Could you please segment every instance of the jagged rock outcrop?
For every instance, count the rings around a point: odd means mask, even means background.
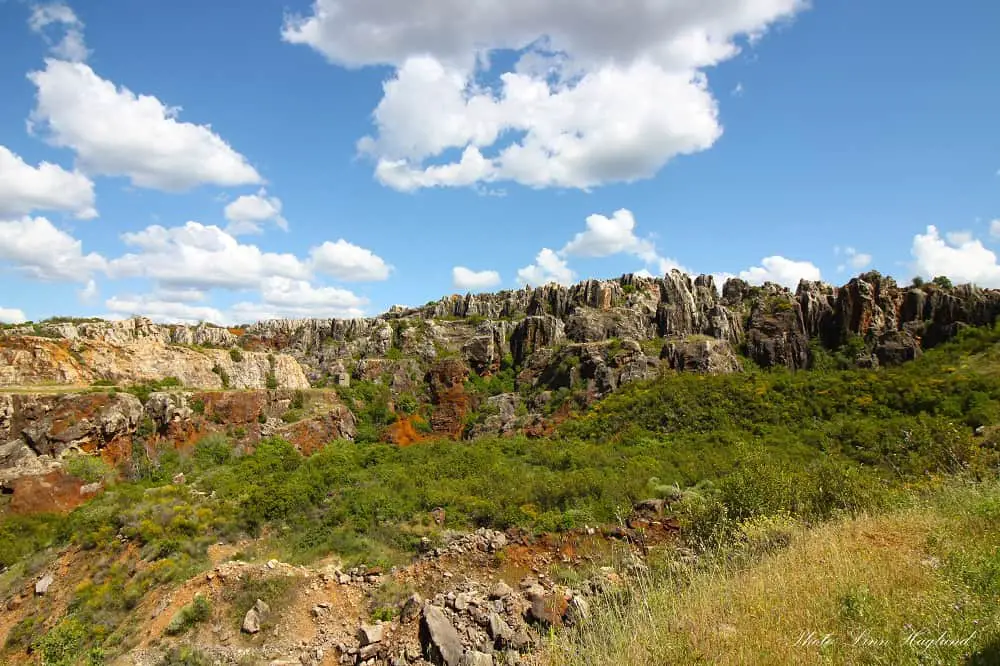
[[[354,414],[332,392],[270,391],[191,392],[179,391],[152,393],[144,405],[134,396],[126,392],[48,393],[0,393],[0,487],[10,496],[13,511],[70,510],[99,489],[67,475],[64,462],[69,453],[98,456],[111,468],[127,466],[137,446],[152,451],[163,446],[185,448],[211,432],[225,433],[236,446],[252,447],[264,437],[276,435],[288,440],[306,455],[335,440],[354,438],[356,430]]]
[[[515,364],[521,365],[528,357],[544,347],[553,347],[561,343],[565,338],[565,325],[561,319],[551,315],[543,316],[529,316],[517,324],[511,336],[511,351]]]
[[[462,435],[465,427],[465,417],[469,409],[469,397],[465,391],[464,383],[470,371],[460,359],[446,359],[436,362],[428,371],[426,380],[429,388],[433,410],[429,421],[434,432],[458,438]]]
[[[728,341],[708,338],[667,343],[659,356],[670,370],[715,374],[734,373],[742,370],[742,365],[733,350],[732,346]]]

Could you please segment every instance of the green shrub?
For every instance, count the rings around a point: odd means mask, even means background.
[[[66,473],[79,479],[88,484],[107,480],[113,477],[114,473],[110,465],[103,460],[99,455],[92,455],[80,453],[70,453],[62,458],[63,467]]]
[[[241,350],[237,348],[232,348],[229,353],[231,360],[235,363],[241,363],[244,358],[243,354]]]
[[[207,621],[211,615],[211,606],[208,600],[203,596],[199,594],[194,597],[193,601],[180,609],[171,620],[165,630],[168,635],[178,635],[184,633],[197,624]]]

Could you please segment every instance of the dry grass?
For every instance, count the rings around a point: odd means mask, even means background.
[[[978,566],[995,566],[999,542],[994,527],[978,525],[962,501],[950,506],[912,508],[885,515],[829,523],[810,530],[797,529],[790,547],[741,569],[721,562],[689,575],[689,584],[681,584],[679,574],[639,581],[631,602],[607,603],[582,629],[554,638],[550,652],[551,664],[798,664],[991,664],[996,654],[982,655],[979,662],[969,656],[1000,635],[1000,612],[995,593],[975,596],[946,565],[954,554],[984,553],[986,557]],[[976,634],[965,646],[921,645],[919,641],[943,634],[958,639]],[[924,630],[914,641],[909,635]]]

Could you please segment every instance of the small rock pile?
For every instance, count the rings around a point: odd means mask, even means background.
[[[424,559],[433,559],[449,554],[459,555],[477,551],[491,553],[501,551],[508,543],[508,538],[505,533],[485,528],[480,528],[472,533],[467,533],[447,531],[443,534],[445,544],[438,547],[432,547],[430,540],[425,537],[422,542],[425,548]]]

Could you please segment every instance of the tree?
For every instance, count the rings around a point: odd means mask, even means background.
[[[950,279],[947,276],[941,275],[933,278],[932,283],[941,288],[946,289],[951,289],[953,285]]]
[[[924,279],[920,276],[915,276],[912,281],[911,286],[914,288],[919,288],[923,287],[925,283]]]

